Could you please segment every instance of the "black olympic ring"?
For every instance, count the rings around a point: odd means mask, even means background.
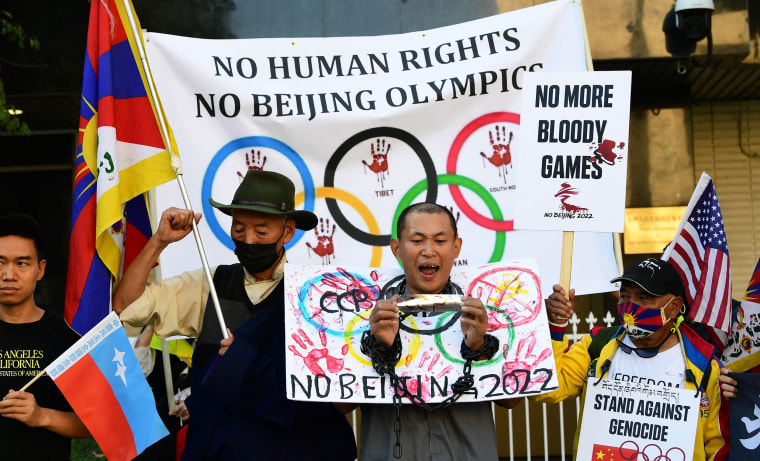
[[[395,138],[405,143],[414,150],[421,162],[427,179],[428,187],[425,202],[435,202],[437,198],[438,186],[438,181],[434,163],[427,150],[419,140],[410,133],[400,129],[389,127],[376,127],[358,133],[350,137],[339,146],[329,160],[325,168],[324,187],[334,187],[335,174],[339,163],[349,150],[359,143],[370,138],[383,137]],[[347,234],[355,240],[361,243],[373,246],[386,246],[390,244],[391,234],[376,235],[362,231],[349,222],[339,209],[337,202],[334,198],[326,198],[325,202],[336,224]]]

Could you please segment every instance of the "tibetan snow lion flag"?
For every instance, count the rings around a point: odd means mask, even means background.
[[[734,372],[741,373],[754,368],[760,365],[760,258],[752,275],[746,292],[733,322],[727,345],[722,355],[722,362]]]
[[[92,0],[91,5],[81,99],[79,132],[75,170],[70,250],[64,319],[80,334],[88,330],[109,313],[111,286],[129,262],[127,258],[136,255],[151,235],[151,227],[144,193],[176,177],[170,157],[157,120],[159,107],[152,101],[146,88],[148,81],[141,65],[137,45],[142,42],[142,36],[134,36],[127,13],[132,15],[139,35],[140,28],[129,0]],[[166,134],[173,148],[171,133],[168,129]]]
[[[112,312],[47,367],[45,371],[53,380],[92,435],[109,461],[131,460],[148,447],[168,434],[157,412],[152,392],[143,374],[124,330],[116,314]]]
[[[723,219],[715,188],[711,177],[703,172],[687,207],[674,239],[666,249],[662,259],[671,262],[679,273],[686,289],[687,300],[690,310],[688,315],[690,319],[722,331],[722,337],[716,337],[721,343],[721,347],[726,344],[725,335],[730,330],[731,310],[731,292],[732,288],[727,241]]]

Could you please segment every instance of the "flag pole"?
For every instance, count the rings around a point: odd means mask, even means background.
[[[185,187],[181,165],[178,155],[173,151],[162,109],[158,100],[152,78],[143,47],[141,31],[137,29],[130,0],[123,0],[124,7],[134,36],[142,67],[145,73],[149,91],[149,97],[153,102],[166,148],[170,155],[171,165],[175,172],[184,204],[186,209],[193,210]],[[202,263],[204,274],[209,285],[210,294],[221,329],[223,338],[227,339],[229,337],[219,301],[204,248],[196,221],[192,219],[192,225],[193,233]]]
[[[28,388],[41,377],[45,374],[46,374],[46,372],[43,368],[43,370],[39,372],[39,373],[20,389],[17,391],[20,392],[24,391]]]

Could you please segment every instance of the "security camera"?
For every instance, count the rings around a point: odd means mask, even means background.
[[[677,29],[685,38],[695,41],[699,41],[708,36],[711,29],[711,15],[715,8],[713,0],[676,0],[674,9],[675,13],[675,24]]]

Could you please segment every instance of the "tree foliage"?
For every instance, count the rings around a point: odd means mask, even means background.
[[[39,49],[40,45],[39,40],[34,37],[26,35],[21,25],[14,21],[10,12],[4,10],[0,10],[0,39],[9,41],[14,45],[21,49]],[[19,119],[16,109],[13,105],[8,104],[2,79],[0,77],[0,128],[5,130],[11,133],[30,134],[30,130],[27,124]],[[0,71],[3,65],[9,63],[0,56]]]

